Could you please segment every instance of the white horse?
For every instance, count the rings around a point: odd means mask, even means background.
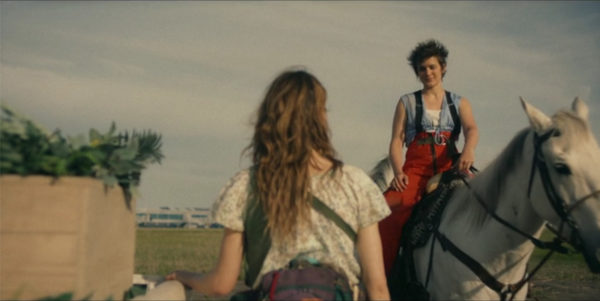
[[[588,106],[577,98],[572,103],[573,111],[560,111],[550,118],[536,108],[521,99],[531,126],[519,132],[497,158],[465,185],[459,185],[454,191],[442,215],[438,235],[432,235],[424,247],[413,250],[417,280],[424,285],[429,274],[426,288],[433,300],[461,299],[483,300],[496,299],[526,299],[527,285],[526,266],[535,247],[530,238],[537,239],[547,223],[555,227],[565,240],[582,252],[591,271],[595,273],[600,273],[600,150],[588,123]],[[386,157],[371,172],[372,177],[384,190],[391,181],[392,173]],[[468,259],[459,260],[456,251],[451,253],[448,241],[473,261],[480,264],[479,268],[469,267]],[[443,248],[441,244],[443,237],[447,238]],[[479,276],[487,270],[488,276]],[[432,254],[431,243],[435,243]]]

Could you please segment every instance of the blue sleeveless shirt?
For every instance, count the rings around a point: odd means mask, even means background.
[[[451,132],[454,128],[454,122],[447,103],[445,92],[444,94],[444,98],[442,102],[442,106],[440,115],[439,128],[434,126],[432,121],[427,116],[425,112],[425,105],[423,106],[424,110],[422,118],[422,124],[423,130],[427,132],[444,131]],[[405,143],[408,146],[417,134],[415,123],[416,113],[416,101],[414,93],[404,94],[400,99],[404,105],[406,114]],[[462,97],[456,93],[450,92],[451,100],[456,108],[457,113],[460,117],[460,112],[459,108]]]

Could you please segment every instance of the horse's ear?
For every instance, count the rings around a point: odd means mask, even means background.
[[[552,123],[551,119],[542,112],[533,106],[528,103],[520,96],[520,100],[527,115],[529,119],[531,126],[536,132],[541,133],[545,132],[551,127]]]
[[[585,102],[579,99],[579,97],[576,97],[572,103],[572,107],[573,111],[577,113],[577,115],[581,117],[582,119],[587,121],[589,116],[589,111],[588,107],[585,103]]]

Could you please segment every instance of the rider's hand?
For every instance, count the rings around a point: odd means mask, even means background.
[[[186,288],[187,289],[191,289],[191,285],[194,281],[194,279],[198,274],[184,270],[176,270],[166,275],[164,279],[165,281],[172,280],[178,281],[182,283]]]
[[[407,175],[405,173],[401,172],[397,173],[391,183],[391,185],[393,189],[401,192],[405,190],[407,188],[409,180]]]
[[[472,151],[467,150],[463,150],[462,154],[460,156],[456,166],[459,171],[468,173],[471,166],[473,165],[474,161],[474,155]]]
[[[172,272],[165,276],[165,280],[178,280],[177,273],[180,271],[175,271],[173,272]]]

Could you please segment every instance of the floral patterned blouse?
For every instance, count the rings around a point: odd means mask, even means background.
[[[310,216],[311,222],[310,229],[300,229],[297,236],[285,243],[273,241],[258,277],[253,286],[257,287],[263,275],[271,271],[285,267],[293,258],[306,257],[315,259],[322,263],[331,265],[341,273],[345,274],[352,286],[359,283],[361,269],[358,259],[357,249],[354,243],[336,224],[313,209]],[[362,228],[378,222],[390,214],[390,210],[379,188],[364,171],[354,166],[344,165],[333,177],[331,172],[320,175],[316,175],[311,178],[311,193],[317,197],[333,210],[357,232]],[[243,218],[246,207],[249,186],[250,174],[249,169],[244,169],[233,176],[222,190],[212,209],[212,217],[213,221],[233,230],[243,232],[244,228]]]

